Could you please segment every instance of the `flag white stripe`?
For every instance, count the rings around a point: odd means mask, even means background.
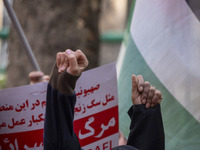
[[[117,74],[117,78],[118,80],[121,70],[125,55],[126,51],[127,50],[125,45],[124,42],[122,42],[118,56],[117,63],[116,64]]]
[[[136,3],[131,26],[131,34],[134,41],[140,52],[149,66],[153,71],[159,79],[177,100],[200,122],[200,113],[199,109],[200,103],[200,92],[196,92],[200,89],[200,68],[199,70],[200,62],[200,23],[186,2],[182,0],[167,0],[169,1],[161,0],[153,0],[149,1],[143,0],[137,0]]]

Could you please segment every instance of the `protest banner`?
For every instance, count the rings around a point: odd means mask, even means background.
[[[115,64],[114,63],[83,72],[76,85],[75,92],[76,90],[77,100],[74,111],[74,129],[77,136],[83,149],[88,150],[108,150],[118,145],[118,105],[117,84]],[[29,85],[8,89],[0,90],[0,150],[8,149],[15,150],[23,149],[28,150],[34,149],[35,150],[43,150],[43,131],[45,114],[46,100],[46,91],[47,83],[39,83],[37,84]]]
[[[39,83],[41,84],[30,85],[2,90],[0,92],[0,149],[4,150],[8,149],[15,150],[28,149],[32,147],[36,147],[41,150],[43,147],[43,130],[45,113],[46,97],[46,91],[47,83]]]
[[[83,149],[88,150],[86,149],[99,150],[110,149],[118,145],[118,104],[117,83],[116,70],[114,64],[109,64],[99,68],[84,72],[80,78],[77,82],[76,89],[75,89],[77,96],[77,100],[75,108],[75,117],[74,122],[75,132],[79,139],[81,145]]]

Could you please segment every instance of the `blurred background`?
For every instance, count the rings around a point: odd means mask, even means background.
[[[53,65],[55,61],[55,56],[58,51],[64,51],[67,47],[73,50],[80,49],[84,51],[88,58],[90,63],[88,69],[103,65],[117,60],[118,54],[128,18],[131,5],[134,0],[75,0],[77,1],[71,0],[50,0],[46,1],[36,0],[19,0],[15,1],[9,0],[17,16],[37,60],[42,71],[46,74],[50,74]],[[28,73],[34,70],[28,58],[16,32],[14,29],[4,6],[3,0],[0,0],[0,77],[0,89],[24,85],[29,83]]]
[[[120,130],[127,136],[129,131],[129,124],[130,120],[126,112],[131,105],[131,78],[132,73],[141,75],[163,93],[162,111],[163,121],[165,132],[166,149],[196,150],[200,148],[200,144],[199,140],[200,136],[200,96],[199,92],[200,86],[200,73],[199,69],[200,63],[200,53],[199,49],[200,45],[200,1],[196,0],[175,0],[167,1],[163,0],[145,1],[138,0],[134,8],[135,0],[49,0],[8,0],[14,9],[41,69],[44,73],[49,75],[55,60],[56,53],[69,48],[73,50],[80,49],[84,51],[90,62],[88,69],[110,63],[118,59],[118,63],[117,68],[120,73],[118,77],[119,121]],[[2,0],[0,0],[0,89],[25,85],[29,84],[28,73],[34,70],[32,66],[7,14]],[[130,10],[134,11],[134,16],[131,32],[129,27],[131,19]]]

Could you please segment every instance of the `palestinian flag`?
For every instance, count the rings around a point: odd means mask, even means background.
[[[131,74],[143,75],[144,79],[149,82],[162,92],[163,96],[163,100],[161,106],[165,131],[166,146],[166,150],[200,150],[200,0],[136,0],[129,32],[126,36],[121,49],[117,65],[118,73],[119,103],[119,110],[120,128],[125,134],[127,137],[129,130],[129,126],[130,120],[126,112],[131,105]]]

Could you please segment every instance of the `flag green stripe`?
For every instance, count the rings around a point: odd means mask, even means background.
[[[130,35],[129,36],[129,40],[126,46],[127,50],[126,49],[125,55],[122,66],[119,76],[118,80],[119,106],[119,110],[120,130],[122,130],[127,137],[129,130],[129,126],[130,120],[127,114],[127,111],[131,105],[131,76],[133,73],[137,75],[142,74],[145,80],[147,80],[158,89],[162,91],[163,96],[162,107],[163,120],[165,131],[166,146],[166,150],[179,149],[184,150],[185,149],[195,150],[200,148],[200,123],[183,107],[169,92],[162,84],[149,67],[141,55],[136,46]]]

